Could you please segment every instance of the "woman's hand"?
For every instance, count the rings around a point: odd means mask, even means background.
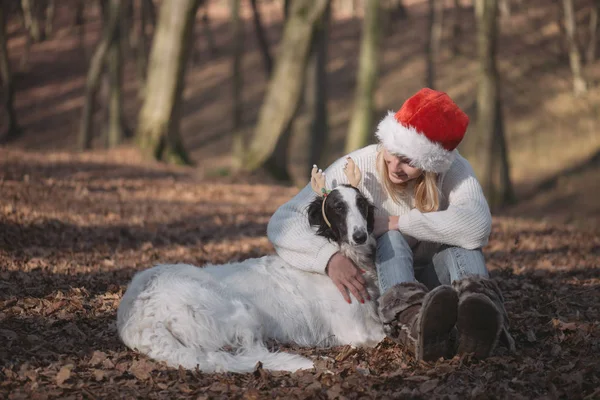
[[[381,216],[377,216],[379,217],[375,217],[374,230],[373,235],[378,238],[385,233],[391,230],[398,230],[398,224],[399,216],[391,216],[387,217]]]
[[[327,266],[327,273],[334,283],[344,298],[349,304],[351,301],[348,291],[352,293],[356,299],[362,303],[371,299],[366,289],[366,282],[360,269],[348,258],[340,253],[335,253],[331,258]]]

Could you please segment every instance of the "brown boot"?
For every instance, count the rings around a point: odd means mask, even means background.
[[[476,358],[487,358],[493,351],[500,339],[512,353],[515,349],[514,341],[508,330],[508,319],[504,304],[504,300],[500,290],[494,281],[480,276],[474,276],[453,282],[453,287],[457,291],[459,300],[457,326],[458,330],[458,354],[473,353]]]
[[[415,282],[396,284],[379,298],[379,314],[384,324],[384,330],[390,338],[412,352],[417,360],[433,361],[443,357],[452,356],[453,348],[452,334],[457,318],[458,295],[449,285],[439,286],[429,292],[425,285]]]

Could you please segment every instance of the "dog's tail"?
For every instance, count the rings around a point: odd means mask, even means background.
[[[266,347],[259,346],[249,349],[243,349],[234,353],[222,351],[210,351],[199,354],[197,365],[201,370],[206,371],[222,372],[227,371],[243,373],[244,372],[252,372],[257,366],[259,361],[264,369],[288,371],[293,372],[302,369],[308,369],[313,368],[313,362],[307,358],[297,355],[281,352],[270,352]]]
[[[204,372],[252,372],[256,367],[258,362],[261,362],[264,369],[290,371],[296,371],[300,369],[309,369],[313,367],[313,361],[301,356],[282,352],[272,352],[263,344],[258,342],[229,351],[208,349],[197,343],[193,345],[185,344],[176,337],[166,326],[155,329],[146,346],[141,349],[133,343],[128,343],[127,336],[121,332],[122,339],[130,348],[136,348],[155,360],[166,362],[170,366],[176,368],[181,366],[187,369],[193,369],[197,368]]]

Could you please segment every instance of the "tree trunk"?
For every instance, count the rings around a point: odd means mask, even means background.
[[[429,0],[429,25],[426,48],[427,54],[427,63],[426,86],[435,90],[436,64],[439,54],[442,31],[443,11],[444,4],[443,0]]]
[[[589,31],[589,38],[588,47],[586,53],[586,60],[587,64],[591,64],[595,61],[595,57],[597,44],[598,20],[600,13],[600,0],[595,0],[595,1],[590,14]]]
[[[121,0],[111,0],[108,6],[107,17],[103,29],[102,36],[96,48],[91,60],[87,75],[85,93],[84,104],[79,133],[79,145],[80,149],[90,149],[92,145],[92,131],[91,127],[93,114],[95,106],[95,97],[100,81],[103,68],[106,63],[107,54],[110,47],[115,38],[118,34],[121,9]]]
[[[300,95],[300,100],[298,101],[298,105],[293,115],[284,129],[282,134],[278,138],[275,147],[273,151],[264,163],[264,167],[272,177],[281,182],[291,182],[291,176],[288,167],[289,145],[291,138],[298,111],[301,106],[305,89]],[[284,25],[288,20],[292,0],[284,0]],[[271,78],[272,70],[269,75]]]
[[[23,11],[25,26],[34,42],[39,42],[41,39],[41,32],[39,24],[39,19],[37,18],[36,11],[37,7],[33,2],[33,0],[21,0],[21,6]]]
[[[5,3],[0,1],[0,78],[1,76],[4,95],[3,103],[8,117],[8,129],[3,141],[9,141],[18,137],[20,131],[18,127],[15,109],[14,108],[14,100],[15,90],[10,65],[10,60],[8,56],[6,22],[7,18],[5,6]]]
[[[480,137],[481,147],[479,152],[481,160],[480,165],[481,169],[480,179],[490,207],[494,209],[503,205],[512,197],[512,187],[509,176],[507,152],[504,137],[499,85],[499,76],[496,64],[497,34],[498,26],[498,7],[497,0],[476,0],[475,4],[477,23],[477,43],[479,62],[477,101],[477,132]],[[494,176],[498,174],[499,167],[502,178],[501,185],[496,185]]]
[[[242,63],[244,40],[244,34],[243,23],[240,17],[240,0],[230,0],[231,4],[231,28],[232,50],[232,78],[233,96],[232,109],[233,123],[232,130],[233,134],[232,153],[232,169],[236,171],[240,170],[243,164],[244,152],[244,137],[242,129],[242,112],[243,108],[242,93],[243,84],[242,69]]]
[[[263,103],[260,110],[258,120],[253,138],[248,150],[245,166],[248,170],[252,171],[261,167],[273,152],[280,136],[289,126],[299,106],[305,79],[305,71],[316,23],[320,20],[330,0],[297,0],[292,3],[289,17],[285,26],[277,62]]]
[[[79,40],[79,45],[85,57],[86,54],[85,51],[85,8],[86,0],[77,0],[76,5],[74,22],[74,26]]]
[[[172,0],[161,2],[156,31],[151,49],[145,99],[139,115],[136,136],[136,140],[142,152],[146,157],[176,163],[190,163],[179,133],[184,80],[193,29],[193,25],[200,0]]]
[[[451,51],[452,56],[454,57],[460,54],[460,46],[459,46],[462,29],[461,20],[461,12],[462,8],[460,0],[454,0],[454,7],[452,15],[452,25],[450,41]]]
[[[46,7],[45,24],[45,35],[46,37],[50,37],[53,31],[54,18],[55,14],[55,0],[48,0]]]
[[[330,4],[324,15],[323,20],[315,34],[314,49],[312,52],[307,71],[308,79],[304,98],[310,117],[311,125],[310,129],[309,160],[307,172],[307,176],[310,176],[310,171],[313,164],[322,165],[329,135],[327,104],[328,100],[327,81],[327,74],[326,67],[328,58],[327,53],[329,37],[329,27],[331,15],[331,6]]]
[[[575,95],[577,96],[587,91],[587,85],[583,76],[581,59],[581,55],[575,39],[576,33],[576,24],[572,0],[563,0],[563,6],[565,22],[565,31],[569,55],[570,65],[573,76],[573,90]]]
[[[208,11],[208,3],[205,8],[201,18],[204,36],[206,37],[209,54],[213,55],[217,54],[217,49],[213,34],[210,25],[210,21]]]
[[[512,204],[516,201],[516,197],[510,176],[510,166],[504,124],[503,108],[501,96],[499,96],[496,103],[496,119],[493,148],[494,150],[493,159],[493,169],[497,178],[494,183],[495,192],[497,193],[499,203],[502,205]]]
[[[272,71],[273,67],[273,62],[272,57],[269,50],[269,46],[261,20],[259,9],[257,4],[257,0],[251,0],[251,4],[253,11],[253,20],[258,41],[260,50],[263,58],[263,61],[267,78],[271,76]]]
[[[379,12],[379,0],[365,0],[365,14],[363,22],[363,30],[360,54],[357,85],[355,95],[354,104],[345,147],[345,152],[348,153],[367,144],[372,133],[374,102],[374,97],[377,81],[377,76],[379,53],[379,39],[380,35]]]
[[[148,67],[147,52],[147,48],[146,27],[149,20],[149,10],[148,1],[144,0],[141,0],[139,6],[139,22],[138,29],[136,29],[136,58],[135,62],[136,68],[136,74],[138,86],[138,98],[143,99],[145,95],[146,72]]]
[[[108,63],[107,67],[109,86],[108,117],[107,142],[109,149],[118,145],[124,140],[125,132],[123,124],[124,118],[123,112],[122,89],[123,60],[121,46],[124,39],[123,32],[118,32],[112,42],[109,48],[107,58]]]

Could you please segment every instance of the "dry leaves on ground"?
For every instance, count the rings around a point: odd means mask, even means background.
[[[503,348],[484,362],[461,357],[431,364],[418,363],[387,339],[374,349],[359,349],[348,346],[330,349],[304,349],[293,346],[279,346],[315,359],[316,369],[292,374],[262,370],[260,364],[252,374],[211,374],[168,368],[123,347],[115,331],[116,308],[132,274],[157,262],[219,263],[273,252],[264,232],[271,213],[297,190],[249,181],[199,179],[191,170],[148,165],[88,155],[38,155],[0,150],[0,345],[0,398],[39,398],[275,398],[365,399],[376,398],[505,398],[518,399],[541,398],[598,399],[600,382],[600,281],[599,277],[600,235],[567,227],[535,223],[513,218],[495,218],[491,241],[484,251],[493,274],[503,291],[519,352],[510,356]]]

